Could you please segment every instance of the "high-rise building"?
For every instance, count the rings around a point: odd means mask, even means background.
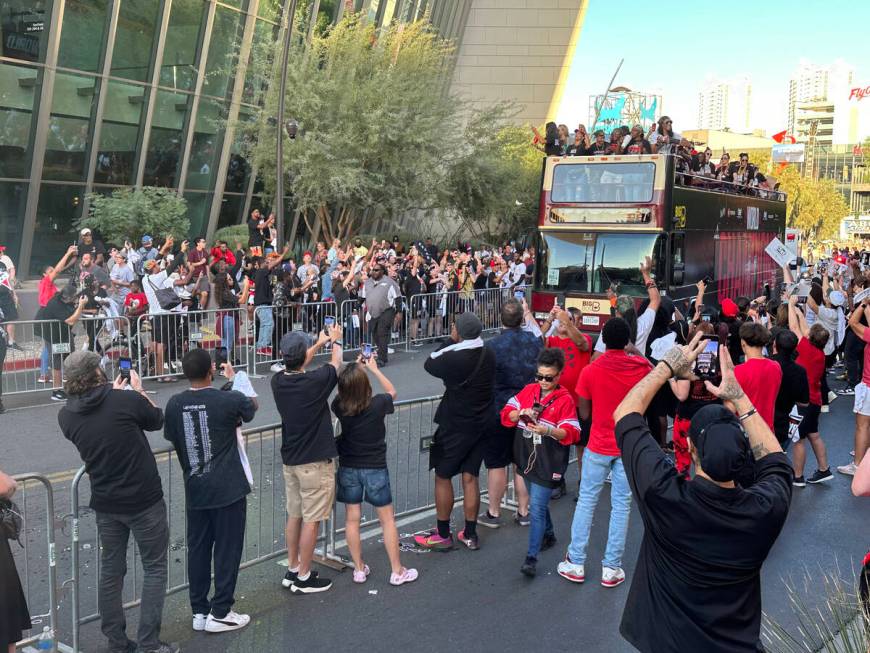
[[[852,81],[853,67],[841,59],[835,60],[832,64],[820,65],[801,59],[789,82],[788,113],[788,132],[803,142],[808,138],[809,125],[814,119],[819,121],[817,136],[829,145],[832,141],[834,126],[834,108],[835,100],[848,97],[848,88]]]
[[[740,133],[749,133],[750,129],[751,84],[748,75],[727,80],[708,78],[699,93],[698,116],[698,129],[725,130]]]
[[[73,224],[86,208],[90,193],[108,194],[119,188],[158,186],[172,189],[186,200],[192,235],[211,235],[220,227],[239,224],[253,208],[265,208],[264,183],[245,156],[232,125],[257,115],[245,74],[253,49],[267,47],[281,36],[279,24],[290,0],[3,0],[0,4],[0,239],[22,276],[39,275],[43,266],[55,263],[75,237]],[[566,76],[587,0],[562,0],[544,3],[532,0],[298,0],[301,14],[319,6],[318,22],[336,21],[344,11],[360,11],[377,26],[427,17],[441,35],[454,41],[458,49],[451,89],[475,101],[512,100],[525,107],[518,119],[538,124],[552,114]],[[227,117],[229,128],[217,128]],[[285,210],[293,210],[290,197]]]

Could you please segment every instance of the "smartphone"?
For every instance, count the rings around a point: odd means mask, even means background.
[[[223,346],[219,346],[215,348],[214,355],[214,359],[215,367],[219,370],[223,364],[227,362],[228,358],[227,348]]]
[[[706,314],[701,316],[701,320],[704,322],[708,322],[708,324],[711,320],[711,316],[708,314]]]
[[[521,302],[525,299],[525,292],[521,290],[516,290],[514,293],[515,300],[516,299]]]
[[[123,379],[129,384],[131,375],[132,363],[131,358],[127,357],[119,357],[119,373],[122,379]]]
[[[704,350],[698,356],[695,362],[693,373],[700,379],[710,379],[719,376],[719,355],[718,353],[719,341],[717,336],[709,336],[705,335],[706,342]]]
[[[335,317],[331,316],[328,316],[324,317],[324,328],[327,329],[333,327],[335,324]]]

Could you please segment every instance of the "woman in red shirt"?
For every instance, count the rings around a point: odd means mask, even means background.
[[[773,425],[776,399],[782,378],[782,372],[778,363],[764,357],[764,348],[771,343],[770,332],[760,323],[746,322],[739,327],[740,346],[746,361],[735,367],[735,375],[741,387],[757,411],[773,431]]]
[[[69,266],[70,258],[76,256],[78,250],[76,245],[71,245],[55,266],[47,266],[44,271],[43,275],[38,287],[38,302],[40,307],[46,306],[50,300],[58,291],[55,280],[60,273],[61,273]],[[41,356],[40,375],[37,381],[40,383],[51,383],[51,378],[49,371],[49,358],[50,354],[48,346],[44,344]]]
[[[524,478],[530,497],[529,513],[531,517],[527,556],[521,568],[523,574],[532,577],[536,574],[537,557],[540,551],[551,548],[556,542],[553,525],[548,506],[554,488],[558,486],[568,466],[570,446],[579,440],[579,427],[575,403],[571,393],[560,385],[560,379],[565,363],[564,355],[561,349],[550,348],[542,351],[538,358],[536,382],[526,386],[501,409],[501,424],[507,428],[517,427],[514,438],[514,457],[518,474]]]
[[[816,484],[832,480],[833,476],[828,464],[825,444],[820,435],[818,425],[822,402],[822,378],[825,373],[825,359],[824,348],[830,336],[828,331],[821,323],[816,323],[809,327],[804,316],[797,307],[797,295],[792,295],[789,299],[789,329],[799,337],[796,363],[806,369],[809,385],[809,405],[797,408],[802,418],[799,427],[799,439],[794,445],[793,450],[794,487],[805,487],[807,483]],[[804,470],[806,459],[805,439],[808,439],[818,463],[818,468],[811,478],[805,479]]]

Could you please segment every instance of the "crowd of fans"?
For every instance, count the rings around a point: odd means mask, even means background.
[[[672,121],[668,116],[662,116],[647,132],[639,123],[631,127],[626,125],[614,128],[608,135],[601,128],[590,134],[582,123],[571,134],[568,125],[551,122],[547,123],[544,136],[536,136],[535,145],[548,156],[581,156],[659,154],[668,154],[674,157],[677,182],[684,185],[766,197],[778,197],[778,184],[773,178],[769,178],[750,162],[748,153],[742,151],[734,162],[729,153],[723,150],[716,164],[714,152],[708,147],[699,150],[694,143],[673,130]]]
[[[21,350],[13,323],[19,319],[54,320],[60,327],[41,327],[42,349],[38,382],[54,389],[50,397],[58,402],[67,399],[60,380],[63,354],[55,353],[58,344],[72,346],[75,329],[86,331],[89,349],[102,354],[111,346],[141,362],[137,367],[163,383],[175,382],[182,358],[190,346],[190,332],[203,318],[199,311],[215,311],[215,332],[230,361],[239,364],[238,346],[243,339],[241,313],[247,311],[258,361],[278,360],[278,344],[285,333],[297,329],[315,335],[329,319],[343,319],[349,343],[358,348],[364,341],[374,343],[382,366],[388,364],[391,338],[405,328],[407,312],[411,312],[407,335],[416,347],[425,339],[446,336],[456,314],[471,309],[476,290],[513,288],[530,284],[534,271],[534,248],[520,249],[511,244],[473,247],[463,241],[452,247],[440,247],[429,238],[403,243],[396,235],[390,240],[320,242],[297,258],[286,250],[276,251],[271,215],[266,219],[255,209],[248,220],[248,244],[216,241],[210,248],[203,237],[179,243],[170,235],[158,242],[146,234],[136,246],[129,240],[119,246],[103,243],[88,227],[81,230],[77,244],[70,247],[56,264],[45,268],[39,286],[39,309],[35,315],[20,316],[14,283],[0,284],[0,322],[5,322],[5,343],[0,360],[0,376],[6,349]],[[100,333],[107,333],[112,344],[101,343]],[[14,267],[9,260],[7,278],[14,278]],[[139,329],[147,330],[147,337],[139,338]]]
[[[691,301],[675,302],[658,291],[649,258],[639,268],[648,296],[640,303],[627,296],[612,297],[613,312],[596,343],[582,331],[582,312],[556,304],[541,323],[521,297],[500,302],[501,333],[485,342],[474,306],[459,304],[448,324],[447,339],[425,359],[424,370],[444,383],[444,393],[434,418],[437,428],[429,453],[436,507],[434,529],[415,535],[413,545],[426,550],[481,549],[479,526],[496,531],[505,524],[501,505],[512,465],[518,505],[513,520],[528,529],[528,549],[518,571],[534,578],[541,555],[559,544],[549,502],[569,494],[565,481],[571,445],[578,449],[579,487],[564,558],[554,566],[561,577],[578,585],[588,578],[587,547],[603,486],[610,482],[610,515],[599,583],[609,589],[627,580],[623,564],[632,501],[637,501],[645,531],[621,625],[621,634],[641,651],[758,651],[761,616],[760,568],[784,525],[794,489],[834,481],[822,433],[828,404],[839,395],[828,386],[829,369],[847,383],[838,394],[854,397],[855,429],[853,458],[837,468],[858,495],[870,495],[870,297],[855,296],[870,285],[865,253],[843,247],[807,264],[783,268],[783,285],[760,288],[758,297],[723,297],[713,306],[704,280]],[[259,401],[245,373],[193,346],[182,355],[182,370],[190,385],[160,410],[145,393],[137,373],[109,380],[95,351],[78,351],[61,360],[69,400],[58,416],[62,432],[78,449],[90,477],[101,542],[100,613],[111,650],[128,650],[121,598],[128,535],[138,543],[145,572],[138,643],[142,651],[173,651],[158,640],[166,581],[167,516],[159,474],[144,431],[161,429],[178,453],[186,488],[188,562],[193,630],[219,633],[246,627],[251,617],[234,611],[234,592],[244,540],[246,498],[254,481],[241,449],[240,425],[253,419]],[[344,503],[354,583],[365,583],[372,570],[363,559],[359,532],[362,502],[373,505],[383,528],[392,586],[415,581],[419,572],[402,565],[386,453],[386,416],[394,411],[395,387],[381,369],[389,351],[366,350],[347,363],[347,326],[336,322],[311,334],[305,329],[283,332],[278,345],[280,363],[269,383],[281,421],[281,447],[286,495],[288,568],[281,583],[294,594],[329,591],[332,581],[311,568],[320,523],[331,515],[334,501]],[[330,278],[329,290],[358,288],[374,336],[389,328],[400,289],[428,287],[419,270],[437,273],[436,283],[475,284],[481,277],[499,287],[522,283],[532,263],[506,246],[498,252],[429,249],[430,243],[382,243],[320,246],[289,271],[281,253],[217,249],[192,257],[186,242],[170,261],[171,238],[152,256],[153,243],[135,259],[157,291],[183,265],[192,302],[203,292],[235,306],[276,269],[301,296]],[[454,478],[460,476],[463,493],[461,528],[453,533]],[[483,465],[488,469],[488,506],[481,512],[478,476]],[[201,284],[189,274],[200,266],[215,279]],[[80,249],[78,269],[100,265]],[[806,473],[807,443],[816,461],[814,472]],[[218,366],[227,379],[221,390],[213,386]],[[330,361],[316,368],[311,361],[326,350]],[[108,277],[131,256],[128,245]],[[164,305],[158,294],[145,295],[149,305]],[[334,437],[333,415],[341,422],[341,437]],[[10,641],[30,624],[22,618]],[[383,392],[375,394],[369,377],[376,378]]]

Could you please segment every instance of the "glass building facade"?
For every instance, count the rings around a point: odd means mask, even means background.
[[[288,0],[3,0],[0,7],[0,242],[16,262],[20,276],[38,276],[45,265],[54,263],[75,238],[73,221],[88,210],[86,196],[125,187],[157,186],[173,188],[187,200],[192,235],[212,235],[217,228],[240,223],[249,210],[263,206],[262,185],[250,163],[244,158],[232,125],[256,114],[245,75],[252,48],[265,47],[281,36],[280,22]],[[428,15],[443,36],[459,39],[473,0],[297,0],[302,12],[319,23],[337,21],[345,10],[361,11],[379,26],[395,20],[409,21]],[[228,129],[215,126],[228,121]]]

